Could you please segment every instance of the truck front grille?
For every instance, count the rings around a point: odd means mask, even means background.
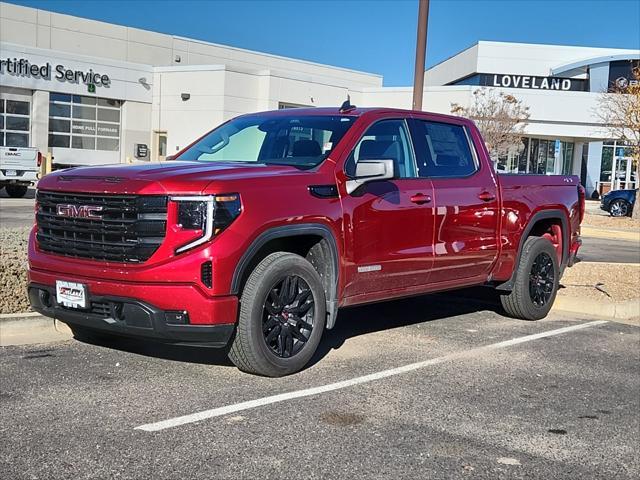
[[[36,198],[37,206],[37,237],[38,247],[43,251],[66,256],[115,262],[138,263],[146,261],[158,248],[165,238],[167,219],[167,196],[159,196],[78,194],[58,192],[38,191]]]

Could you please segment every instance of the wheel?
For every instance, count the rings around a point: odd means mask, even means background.
[[[25,196],[28,190],[27,186],[10,184],[5,186],[6,192],[9,197],[14,198],[21,198]]]
[[[513,289],[509,294],[501,295],[502,306],[509,316],[526,320],[537,320],[545,317],[551,309],[556,296],[559,284],[559,270],[557,254],[553,244],[545,238],[539,237],[528,237],[524,243]]]
[[[241,294],[239,319],[235,337],[229,352],[229,358],[240,369],[247,372],[272,377],[284,376],[301,370],[309,361],[317,348],[324,330],[326,321],[326,309],[325,294],[319,275],[312,265],[301,256],[284,252],[277,252],[269,255],[258,264],[249,277]]]
[[[622,199],[618,199],[613,201],[610,205],[610,212],[611,216],[616,217],[623,217],[628,215],[630,210],[628,202]]]

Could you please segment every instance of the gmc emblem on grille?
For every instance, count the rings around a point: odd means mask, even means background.
[[[99,213],[104,209],[100,206],[82,205],[61,204],[57,204],[57,215],[60,216],[76,218],[81,218],[97,220],[101,220],[103,216]]]

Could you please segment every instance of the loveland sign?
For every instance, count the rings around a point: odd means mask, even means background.
[[[89,86],[89,90],[95,91],[95,86],[101,86],[108,87],[111,82],[109,75],[94,72],[91,68],[87,71],[69,69],[62,64],[58,64],[54,66],[48,62],[42,65],[34,64],[24,58],[9,58],[0,60],[0,74],[6,74],[21,77],[27,77],[44,80],[51,80],[52,76],[59,81],[80,84],[85,84]]]
[[[488,86],[506,88],[513,88],[543,90],[574,91],[586,91],[586,80],[580,79],[553,77],[545,77],[526,75],[502,74],[479,74],[479,84],[483,86]]]

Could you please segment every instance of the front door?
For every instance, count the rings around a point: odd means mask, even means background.
[[[498,253],[497,229],[500,216],[497,184],[494,172],[481,162],[471,140],[471,133],[464,124],[448,123],[420,119],[412,120],[413,134],[416,145],[416,155],[418,162],[418,175],[431,180],[433,184],[435,216],[434,237],[434,262],[429,282],[436,284],[450,283],[464,285],[466,280],[489,273]]]
[[[414,154],[406,121],[397,119],[385,119],[377,122],[368,128],[355,147],[346,163],[345,168],[347,175],[354,176],[356,163],[361,160],[393,159],[395,176],[393,180],[367,183],[353,193],[342,198],[345,222],[345,250],[347,257],[347,278],[349,282],[345,287],[345,296],[360,296],[382,291],[399,291],[427,283],[433,260],[433,188],[430,179],[417,177]]]

